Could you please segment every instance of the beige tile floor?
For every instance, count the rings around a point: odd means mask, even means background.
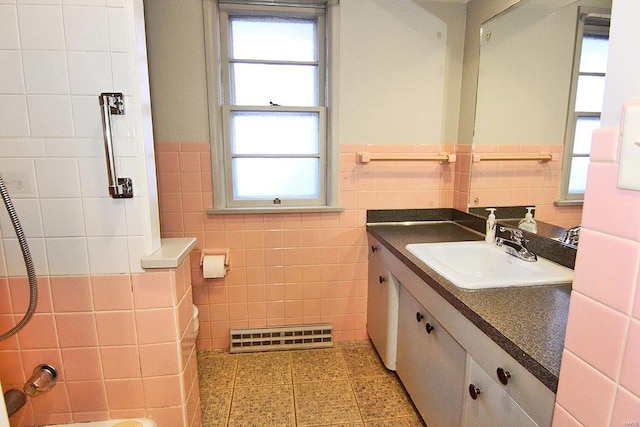
[[[404,427],[420,427],[424,425],[395,373],[386,369],[369,341],[338,342],[334,348],[309,350],[233,354],[217,351],[198,351],[198,366],[203,423],[204,427],[266,426],[270,427],[283,426]]]

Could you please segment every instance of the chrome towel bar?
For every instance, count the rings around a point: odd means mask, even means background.
[[[125,115],[124,104],[124,95],[121,93],[101,93],[99,97],[99,102],[101,109],[102,123],[104,139],[104,143],[107,166],[108,184],[109,195],[113,198],[133,198],[132,180],[129,178],[118,178],[115,165],[115,156],[113,146],[113,140],[111,126],[111,115]]]

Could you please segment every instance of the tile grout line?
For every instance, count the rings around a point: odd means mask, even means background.
[[[364,415],[363,415],[360,403],[358,400],[354,387],[353,380],[354,377],[350,376],[349,373],[347,366],[346,360],[343,353],[342,348],[340,348],[340,354],[344,361],[344,370],[345,368],[347,378],[357,406],[360,417],[361,422],[364,427],[365,424]]]
[[[293,367],[293,357],[291,357],[290,362],[291,385],[291,386],[293,405],[294,425],[297,426],[298,424],[297,411],[296,404],[296,400],[295,385]]]

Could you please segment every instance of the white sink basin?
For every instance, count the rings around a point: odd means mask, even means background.
[[[524,261],[506,253],[504,249],[494,244],[488,244],[483,241],[456,242],[409,244],[406,249],[426,264],[460,288],[471,289],[479,289],[518,286],[526,286],[556,283],[569,283],[573,281],[573,270],[539,257],[537,261],[531,262]]]

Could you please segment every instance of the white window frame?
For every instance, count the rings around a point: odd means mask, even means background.
[[[340,211],[344,210],[338,204],[338,151],[332,142],[329,131],[330,113],[327,104],[328,93],[327,86],[327,35],[329,31],[325,16],[328,12],[324,0],[291,0],[269,1],[253,0],[249,1],[237,0],[204,0],[208,97],[209,106],[213,191],[213,207],[207,210],[209,214],[244,213],[271,213],[319,211]],[[320,50],[318,54],[319,77],[318,106],[312,107],[259,106],[243,106],[231,105],[229,99],[230,92],[229,59],[225,50],[228,45],[228,14],[252,15],[262,16],[269,15],[289,17],[317,18],[319,27],[318,46]],[[320,198],[316,199],[276,200],[233,200],[233,178],[231,174],[232,157],[230,148],[229,131],[230,116],[232,111],[246,111],[317,112],[320,124],[319,173]]]
[[[586,35],[597,34],[595,25],[591,26],[586,23],[587,18],[594,15],[603,16],[609,15],[610,11],[602,8],[580,7],[578,10],[578,21],[574,54],[574,72],[572,73],[571,92],[569,102],[569,109],[567,117],[567,128],[565,134],[564,154],[562,171],[562,175],[559,200],[554,203],[558,206],[579,205],[583,204],[584,193],[570,193],[568,192],[571,171],[572,159],[576,157],[588,157],[589,153],[583,156],[577,156],[573,154],[574,148],[574,144],[575,132],[578,119],[584,117],[600,117],[602,113],[592,112],[583,112],[575,111],[575,107],[577,91],[578,78],[581,74],[579,70],[583,40]]]

